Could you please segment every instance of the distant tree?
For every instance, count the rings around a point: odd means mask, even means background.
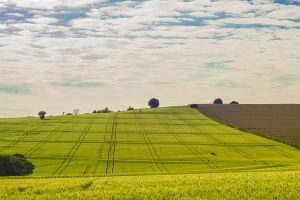
[[[233,101],[229,104],[239,104],[239,102],[235,101]]]
[[[196,108],[194,109],[198,108],[198,104],[190,104],[190,108]]]
[[[74,115],[76,115],[80,113],[80,110],[78,109],[74,109],[76,110],[73,110]]]
[[[22,176],[32,174],[35,167],[34,166],[31,162],[27,161],[23,154],[15,154],[13,155],[0,155],[0,176]]]
[[[159,107],[159,100],[155,98],[153,98],[148,101],[148,106],[150,106],[150,108],[155,108]]]
[[[103,113],[107,113],[111,112],[111,109],[110,111],[108,107],[107,107],[103,109]]]
[[[72,113],[68,113],[65,115],[74,115]]]
[[[94,110],[92,113],[108,113],[113,112],[107,107],[101,110],[97,110],[99,111]]]
[[[133,110],[134,110],[134,107],[129,106],[127,109],[128,111]]]
[[[40,116],[40,119],[44,120],[42,119],[45,119],[47,113],[44,111],[40,111],[38,114],[39,118]]]
[[[223,100],[220,98],[218,98],[214,100],[213,104],[223,104]]]

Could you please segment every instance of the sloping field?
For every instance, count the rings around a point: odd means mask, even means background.
[[[199,105],[199,110],[206,115],[215,120],[221,123],[237,128],[241,130],[248,131],[256,134],[292,145],[300,149],[300,105],[292,104],[252,104],[230,105],[226,104],[220,105],[202,104],[204,105]]]
[[[196,110],[185,107],[169,107],[171,108],[146,109],[105,114],[90,114],[74,116],[49,117],[46,121],[33,118],[0,119],[0,154],[23,153],[37,166],[33,176],[82,176],[105,175],[127,175],[199,173],[204,172],[253,171],[267,170],[271,171],[278,170],[299,170],[300,158],[300,151],[289,146],[225,126],[210,119],[200,113]]]

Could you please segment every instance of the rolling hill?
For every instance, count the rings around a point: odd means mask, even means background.
[[[290,146],[232,128],[210,119],[196,110],[185,107],[167,107],[169,108],[148,109],[102,114],[90,114],[71,116],[60,116],[50,117],[45,120],[33,118],[0,119],[0,154],[23,153],[36,167],[33,176],[51,177],[66,176],[101,176],[124,175],[171,174],[191,174],[207,172],[252,171],[298,170],[300,166],[300,151]]]

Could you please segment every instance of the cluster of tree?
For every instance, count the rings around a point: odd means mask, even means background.
[[[12,155],[0,155],[0,176],[21,176],[28,175],[32,174],[35,167],[34,166],[31,162],[27,161],[24,155],[20,154],[16,154]]]
[[[107,107],[101,110],[97,110],[99,111],[94,110],[92,113],[108,113],[113,112]]]
[[[214,100],[213,104],[223,104],[223,100],[220,98],[218,98]],[[236,101],[232,101],[232,102],[229,103],[231,104],[238,104],[240,103]]]
[[[214,100],[213,103],[214,104],[223,104],[223,100],[220,98],[218,98]],[[198,108],[198,104],[190,104],[190,108],[194,108],[197,109]],[[231,104],[238,104],[240,103],[236,101],[232,101],[232,102],[229,103]]]
[[[159,107],[159,100],[155,98],[151,98],[148,102],[148,106],[151,108],[155,108]],[[101,110],[95,110],[91,113],[108,113],[113,112],[107,107]],[[40,118],[41,119],[45,119],[46,115],[46,112],[44,111],[40,111],[38,114]],[[80,114],[79,113],[79,109],[77,109],[73,111],[74,115]],[[130,110],[134,110],[134,107],[129,106],[127,109],[128,111]],[[72,113],[68,113],[65,115],[73,115]],[[63,111],[63,115],[65,114]]]

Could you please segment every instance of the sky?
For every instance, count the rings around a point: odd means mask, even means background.
[[[151,0],[145,1],[85,0],[0,0],[0,116],[4,117],[36,115],[41,109],[52,115],[70,112],[78,108],[84,113],[103,108],[107,106],[114,110],[123,110],[130,106],[138,108],[147,107],[147,101],[153,97],[158,98],[162,106],[185,105],[191,103],[210,103],[216,98],[220,97],[227,103],[233,100],[243,103],[300,103],[300,0]]]

